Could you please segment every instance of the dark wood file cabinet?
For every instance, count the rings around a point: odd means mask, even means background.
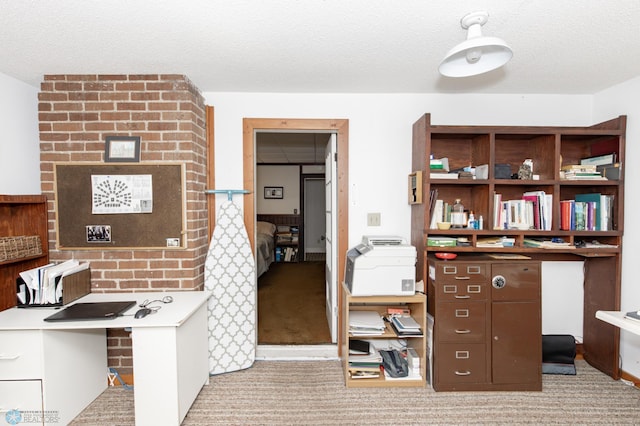
[[[428,311],[434,318],[433,348],[432,355],[433,375],[432,384],[436,391],[491,390],[541,390],[541,351],[540,262],[534,260],[498,261],[482,255],[466,255],[453,261],[428,258]]]

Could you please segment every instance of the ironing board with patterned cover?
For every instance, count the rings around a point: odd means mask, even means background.
[[[240,370],[250,367],[255,360],[256,340],[256,320],[255,261],[244,224],[242,211],[230,199],[220,206],[205,263],[205,288],[213,292],[208,304],[209,360],[210,375]]]

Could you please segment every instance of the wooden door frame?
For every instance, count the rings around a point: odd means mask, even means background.
[[[340,283],[345,272],[346,254],[348,247],[348,123],[348,119],[285,119],[243,118],[243,188],[250,191],[249,194],[244,195],[244,220],[253,252],[255,253],[255,225],[256,221],[255,200],[256,195],[255,180],[255,170],[256,166],[255,153],[255,131],[302,131],[333,132],[337,133],[337,196],[338,200],[337,213],[337,242],[338,264],[336,290],[338,294],[337,300],[338,318],[338,351],[342,346],[341,339],[343,335],[340,306],[342,306],[342,293]]]

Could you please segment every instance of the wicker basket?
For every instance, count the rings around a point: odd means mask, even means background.
[[[42,248],[41,241],[39,236],[17,236],[13,237],[0,237],[0,261],[8,261],[42,254]]]

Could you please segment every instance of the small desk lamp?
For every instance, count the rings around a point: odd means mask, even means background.
[[[511,58],[513,53],[510,47],[501,38],[482,36],[482,27],[488,20],[488,12],[481,11],[468,14],[462,18],[460,22],[462,27],[468,30],[467,39],[450,50],[439,65],[439,71],[443,76],[452,77],[464,77],[482,74],[498,68],[506,64]]]

